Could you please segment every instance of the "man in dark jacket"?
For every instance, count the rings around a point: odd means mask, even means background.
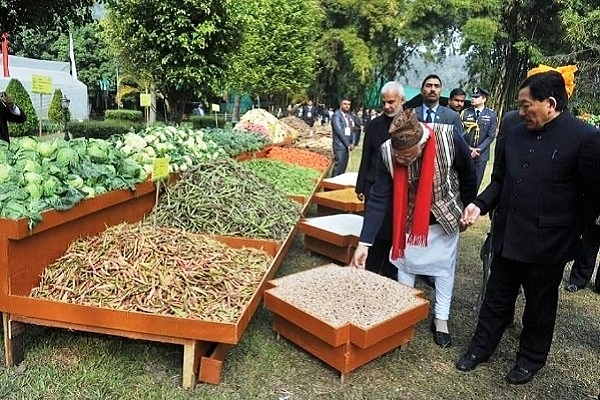
[[[519,349],[514,366],[505,378],[512,384],[526,384],[546,364],[554,330],[558,300],[558,288],[561,282],[565,265],[576,256],[583,218],[584,201],[599,203],[598,193],[588,191],[600,177],[600,151],[599,132],[594,128],[567,112],[568,97],[565,79],[556,69],[540,73],[538,68],[521,84],[519,92],[519,112],[524,121],[512,127],[500,142],[490,184],[464,211],[462,221],[466,225],[472,225],[480,215],[495,209],[492,246],[494,254],[489,278],[477,325],[467,351],[456,364],[457,369],[464,372],[472,370],[491,356],[499,342],[506,327],[511,324],[518,294],[521,286],[526,300]]]
[[[377,160],[380,156],[380,148],[383,143],[390,138],[389,131],[390,125],[393,119],[402,109],[402,105],[405,101],[403,87],[396,80],[385,83],[381,90],[381,98],[383,106],[383,114],[375,118],[366,125],[361,158],[355,190],[359,199],[365,201],[365,208],[368,203],[370,190],[374,183]],[[394,279],[397,277],[397,269],[389,261],[389,254],[391,247],[391,202],[388,212],[389,217],[385,219],[381,228],[371,247],[366,260],[366,269]]]
[[[21,123],[25,122],[26,118],[25,113],[15,104],[13,99],[4,92],[0,92],[0,139],[9,142],[10,141],[9,136],[8,121],[12,122]]]
[[[334,155],[334,164],[331,176],[333,177],[345,173],[349,159],[349,152],[355,148],[355,123],[350,113],[351,102],[348,98],[344,98],[340,103],[339,109],[334,112],[331,120],[332,126],[333,151]]]

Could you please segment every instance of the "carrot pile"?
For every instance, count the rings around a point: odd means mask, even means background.
[[[330,164],[330,158],[320,154],[306,150],[290,147],[273,147],[268,153],[266,158],[273,159],[287,163],[294,164],[298,166],[310,168],[320,171],[324,171]]]

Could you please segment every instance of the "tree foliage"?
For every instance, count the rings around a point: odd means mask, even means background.
[[[149,77],[170,104],[172,118],[177,121],[181,119],[186,101],[203,93],[212,91],[223,76],[228,55],[233,47],[240,39],[239,27],[235,25],[231,14],[233,9],[231,0],[180,0],[175,4],[171,2],[149,2],[145,0],[109,0],[106,33],[112,49],[116,54],[120,64],[128,72],[136,71]]]
[[[286,0],[258,0],[253,2],[235,2],[236,14],[242,27],[241,45],[231,56],[228,64],[226,86],[238,93],[248,93],[253,96],[280,97],[292,96],[297,98],[305,96],[306,91],[315,79],[316,46],[322,15],[318,0],[310,0],[290,2]]]
[[[0,29],[4,32],[12,32],[19,28],[33,28],[42,31],[59,28],[65,29],[71,24],[77,25],[91,20],[92,14],[92,6],[97,2],[94,0],[46,0],[42,2],[29,0],[5,0],[0,3]]]

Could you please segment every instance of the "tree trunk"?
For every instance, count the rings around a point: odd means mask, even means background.
[[[234,104],[232,112],[232,120],[231,118],[232,123],[236,123],[239,121],[240,115],[241,96],[239,92],[236,92],[236,93],[234,97]]]

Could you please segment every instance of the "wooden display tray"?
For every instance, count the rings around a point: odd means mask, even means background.
[[[68,242],[56,257],[46,256],[51,252],[45,251],[46,258],[36,258],[33,264],[26,254],[35,253],[37,247],[52,247],[52,236],[39,240],[27,240],[38,238],[40,234],[16,241],[4,239],[0,255],[5,262],[0,263],[0,302],[4,315],[4,335],[6,362],[10,366],[20,363],[24,358],[22,340],[25,323],[75,330],[184,345],[183,386],[189,389],[194,387],[202,356],[209,359],[203,374],[215,384],[220,380],[222,359],[214,358],[225,354],[227,345],[237,344],[259,304],[267,281],[273,278],[298,230],[294,227],[283,242],[227,237],[216,237],[232,247],[248,246],[262,248],[274,257],[259,286],[236,323],[223,323],[117,310],[72,304],[29,297],[30,290],[37,285],[44,268],[67,250]],[[91,225],[96,228],[96,233],[104,226],[78,221],[77,225],[70,227],[71,231],[81,226]],[[116,217],[104,208],[103,218]],[[122,209],[118,207],[111,212],[121,215]],[[150,210],[155,196],[150,192],[151,201]],[[55,230],[45,230],[51,233]]]
[[[427,301],[387,320],[368,328],[359,327],[348,323],[340,327],[331,326],[326,322],[299,309],[274,295],[270,290],[266,290],[264,296],[264,303],[266,308],[275,314],[274,329],[281,335],[341,372],[342,381],[345,377],[345,374],[390,351],[409,342],[414,337],[414,326],[419,322],[427,318],[429,309],[429,302]],[[415,288],[414,295],[423,299],[423,292]],[[276,281],[271,281],[269,288],[277,286]]]
[[[333,181],[335,177],[331,178],[327,178],[322,180],[320,184],[320,187],[325,191],[337,190],[349,188],[355,188],[356,184],[348,184],[340,183]],[[356,173],[344,173],[347,174],[354,174],[359,175]]]
[[[305,249],[314,253],[322,255],[339,262],[345,265],[349,265],[352,259],[356,246],[351,244],[339,246],[312,236],[304,235],[304,247]]]
[[[298,222],[298,227],[301,233],[304,233],[305,237],[311,237],[338,247],[357,247],[359,239],[358,235],[348,234],[340,234],[309,223],[311,220],[303,219]],[[353,216],[359,218],[359,217]]]
[[[327,209],[335,210],[339,212],[356,213],[360,213],[364,211],[364,202],[357,199],[353,188],[347,188],[345,189],[341,189],[315,193],[313,200],[314,203]],[[341,192],[348,193],[353,200],[347,201],[341,201],[335,198]]]

